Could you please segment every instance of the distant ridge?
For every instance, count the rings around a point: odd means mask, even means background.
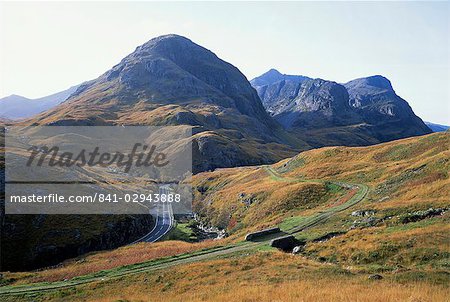
[[[22,96],[16,95],[12,95],[0,99],[0,117],[11,120],[27,118],[52,108],[65,101],[71,94],[75,92],[79,85],[75,85],[70,88],[54,94],[47,96],[35,99],[30,99]]]
[[[420,118],[416,116],[408,103],[396,94],[390,81],[385,77],[378,75],[361,78],[342,84],[321,79],[313,79],[303,76],[283,75],[276,70],[272,69],[251,81],[261,99],[266,110],[270,114],[289,131],[296,133],[298,137],[315,147],[331,145],[345,145],[352,146],[367,145],[409,137],[431,133],[431,131]]]
[[[425,124],[434,132],[444,132],[450,129],[450,126],[438,124],[433,123],[425,121]]]

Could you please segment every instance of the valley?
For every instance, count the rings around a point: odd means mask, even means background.
[[[66,280],[61,284],[56,283],[45,285],[39,283],[34,286],[25,288],[20,286],[9,290],[6,288],[0,289],[0,293],[11,294],[37,292],[42,292],[48,290],[54,290],[101,280],[112,279],[142,272],[166,269],[175,265],[186,264],[207,259],[213,259],[219,256],[226,255],[230,253],[243,252],[249,249],[258,249],[268,244],[270,240],[284,234],[295,234],[319,224],[336,213],[347,209],[362,201],[369,189],[364,185],[358,185],[343,183],[339,183],[338,186],[349,187],[357,187],[357,193],[353,197],[339,205],[330,208],[326,211],[318,213],[305,218],[302,222],[295,225],[291,228],[284,228],[282,233],[276,234],[272,234],[268,240],[262,237],[257,240],[257,243],[239,242],[221,247],[203,250],[198,253],[182,255],[182,254],[172,259],[163,260],[162,262],[156,261],[156,266],[154,261],[136,266],[122,268],[118,271],[104,271],[100,275],[98,274],[83,276],[82,280],[73,279],[73,281]],[[308,180],[300,179],[286,179],[269,167],[262,167],[271,178],[281,182],[309,182]],[[137,241],[146,241],[151,242],[157,240],[157,237],[151,240],[146,236]]]
[[[178,177],[175,183],[188,186],[193,210],[180,215],[168,203],[161,204],[155,212],[144,205],[145,214],[2,215],[0,295],[2,301],[149,301],[252,301],[444,301],[448,300],[450,228],[450,132],[441,126],[426,124],[394,89],[390,80],[381,75],[368,76],[343,83],[300,75],[283,74],[273,69],[249,81],[241,71],[209,50],[180,35],[170,34],[154,38],[141,45],[97,78],[49,97],[52,105],[26,115],[13,114],[1,122],[5,129],[16,126],[32,133],[41,126],[68,128],[81,126],[113,128],[114,132],[100,137],[99,142],[111,141],[120,146],[132,139],[132,135],[115,135],[138,126],[158,126],[165,130],[144,138],[171,151],[186,151],[189,171],[176,176],[176,162],[166,174],[155,168],[154,174],[134,174],[116,167],[80,167],[76,171],[77,181],[102,184],[102,189],[124,188],[129,181],[132,190],[142,189],[147,193],[168,193],[169,187],[159,185],[172,176]],[[91,139],[86,136],[75,136],[70,132],[45,140],[56,144],[67,141],[72,149]],[[270,228],[277,230],[250,240],[246,235]],[[26,105],[30,100],[15,96],[5,101]],[[5,153],[1,152],[0,168],[5,180]],[[282,249],[274,246],[288,236],[291,242]],[[52,174],[71,174],[63,167],[55,167]],[[177,140],[176,131],[193,134]],[[208,230],[220,236],[211,240]],[[441,131],[435,134],[427,125]]]
[[[209,199],[203,220],[229,222],[226,228],[229,235],[226,239],[196,243],[165,241],[154,244],[139,243],[111,251],[100,252],[64,263],[62,267],[27,273],[6,273],[3,277],[5,284],[0,289],[0,293],[6,301],[59,299],[64,301],[79,300],[118,299],[140,300],[137,292],[118,292],[117,288],[123,283],[175,301],[210,299],[218,300],[239,299],[244,292],[230,290],[238,284],[263,300],[271,300],[277,293],[269,288],[302,288],[301,295],[312,297],[323,293],[316,288],[312,293],[310,282],[317,282],[334,293],[329,295],[329,301],[339,301],[343,296],[356,295],[360,301],[382,301],[386,299],[421,299],[425,301],[442,300],[445,295],[448,276],[445,272],[448,258],[448,194],[441,194],[449,191],[448,170],[450,137],[448,132],[401,140],[370,147],[331,147],[304,152],[295,157],[267,166],[221,169],[196,175],[192,183],[199,193],[193,205],[205,205],[204,198]],[[301,244],[300,252],[295,255],[281,252],[269,245],[271,240],[282,234],[293,234]],[[248,232],[276,225],[280,226],[282,232],[254,242],[242,241]],[[110,258],[112,254],[129,262],[97,267],[94,264]],[[295,290],[285,294],[284,301],[296,301],[300,292]],[[292,192],[296,185],[301,195],[283,195],[282,187],[291,187],[285,192]],[[202,294],[200,288],[207,286],[210,281],[215,289]],[[224,211],[231,214],[229,221],[220,221]],[[383,294],[372,297],[371,292],[383,287]],[[333,289],[326,282],[334,278],[339,280]],[[434,214],[427,214],[427,208],[442,209]],[[242,202],[242,197],[249,196],[254,200],[250,203]],[[381,276],[379,281],[366,280],[372,276]],[[157,253],[142,254],[149,248]],[[254,272],[253,283],[249,277],[248,272]],[[196,290],[196,295],[182,287]],[[259,195],[257,190],[264,190],[265,195]],[[130,254],[139,257],[127,260]],[[190,282],[181,282],[188,275]],[[306,196],[307,201],[302,203],[301,196]],[[237,220],[237,224],[230,223],[233,217]]]

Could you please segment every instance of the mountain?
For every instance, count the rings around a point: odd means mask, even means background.
[[[321,79],[311,79],[304,76],[285,76],[275,70],[271,70],[250,82],[257,91],[267,111],[281,124],[289,131],[295,133],[297,137],[305,141],[313,147],[336,145],[346,145],[351,146],[368,145],[402,138],[430,133],[430,129],[415,115],[408,103],[395,93],[389,80],[381,76],[376,76],[358,79],[342,84]]]
[[[369,77],[357,79],[344,84],[349,93],[349,103],[363,118],[366,123],[370,125],[368,130],[372,132],[376,138],[382,141],[386,141],[431,133],[431,131],[420,118],[415,115],[412,109],[407,102],[396,94],[389,80],[382,76],[378,75]]]
[[[311,147],[287,132],[266,113],[256,92],[242,73],[234,66],[218,58],[215,54],[184,37],[173,35],[166,35],[148,41],[96,79],[81,84],[67,100],[55,107],[15,124],[24,126],[33,125],[91,126],[102,125],[151,125],[156,126],[175,125],[183,129],[192,128],[193,136],[188,139],[176,141],[173,150],[184,149],[188,143],[192,143],[193,153],[193,172],[212,170],[218,167],[226,167],[272,163],[283,158],[289,157]],[[152,227],[139,217],[122,217],[118,215],[103,215],[100,220],[78,215],[64,215],[63,220],[57,215],[6,215],[3,238],[7,238],[8,244],[3,246],[4,258],[10,269],[34,268],[94,250],[105,249],[128,243],[145,230],[142,226]],[[94,224],[96,228],[83,228],[87,219]],[[92,234],[86,233],[89,229],[96,229]],[[166,143],[166,137],[157,137]],[[60,231],[54,232],[55,224]],[[122,227],[130,231],[124,233]],[[59,245],[51,244],[56,240]],[[126,227],[131,223],[135,227]],[[24,228],[32,232],[23,232]]]
[[[289,129],[301,127],[301,128],[312,129],[339,126],[344,126],[351,122],[353,124],[361,121],[348,104],[348,100],[349,96],[345,87],[337,83],[320,79],[310,79],[305,81],[296,89],[296,94],[290,97],[282,99],[273,105],[273,115],[285,128]]]
[[[425,120],[425,124],[434,132],[442,132],[447,131],[450,127],[450,126],[442,125],[429,122],[426,122]]]
[[[301,84],[310,78],[303,76],[281,74],[278,70],[272,69],[262,75],[250,81],[251,85],[255,88],[262,101],[263,105],[269,113],[273,114],[276,109],[278,102],[287,99],[292,99],[296,94]]]
[[[16,95],[12,95],[0,99],[0,117],[7,119],[21,119],[30,117],[37,114],[54,107],[63,102],[74,92],[75,92],[79,85],[71,87],[68,89],[51,95],[35,99],[30,99],[22,96]]]
[[[224,167],[270,163],[293,154],[297,151],[310,148],[307,144],[284,131],[266,112],[256,92],[245,77],[236,67],[218,58],[215,54],[184,37],[176,35],[166,35],[155,38],[140,46],[118,64],[96,79],[83,84],[62,104],[26,121],[26,124],[47,125],[187,125],[193,128],[193,141],[194,171],[201,171]]]

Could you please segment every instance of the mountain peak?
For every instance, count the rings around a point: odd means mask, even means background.
[[[189,43],[196,44],[189,39],[183,36],[175,34],[166,34],[168,35],[164,35],[153,38],[142,45],[137,47],[139,48],[137,49],[142,48],[147,46],[151,46],[163,43]]]
[[[366,78],[366,83],[371,86],[385,89],[389,90],[393,90],[390,80],[385,77],[381,75],[375,75]]]
[[[110,83],[116,78],[124,88],[128,90],[127,96],[133,95],[134,99],[142,98],[156,102],[170,103],[185,100],[202,100],[210,102],[218,102],[225,107],[231,107],[238,108],[241,113],[250,114],[256,111],[260,114],[265,114],[263,106],[258,106],[259,100],[257,95],[252,89],[244,75],[234,66],[222,60],[209,50],[180,35],[170,34],[151,39],[142,45],[137,47],[135,51],[126,57],[109,71],[104,74],[103,80]]]
[[[298,75],[289,75],[280,73],[278,70],[271,68],[273,69],[271,69],[260,76],[257,77],[250,81],[253,87],[263,86],[268,85],[270,85],[280,81],[287,80],[299,84],[308,79],[310,78],[304,76]]]
[[[256,92],[251,86],[246,77],[234,66],[222,60],[209,50],[184,37],[171,34],[152,39],[142,45],[101,76],[85,84],[62,105],[25,122],[32,124],[59,125],[152,125],[156,126],[183,125],[195,130],[192,140],[179,142],[179,147],[192,142],[193,154],[193,168],[195,172],[230,166],[260,164],[280,160],[283,154],[308,147],[303,141],[283,132],[282,128],[267,114]],[[270,150],[264,148],[266,143],[271,143]],[[72,112],[77,112],[75,117]]]
[[[273,68],[271,69],[262,75],[263,76],[282,76],[282,74],[277,70]]]
[[[86,108],[97,108],[98,104],[102,104],[105,118],[109,122],[117,122],[111,116],[123,111],[127,108],[140,105],[150,108],[169,105],[191,108],[212,107],[216,108],[218,112],[223,111],[232,112],[237,115],[243,115],[247,118],[252,118],[271,127],[274,123],[265,111],[256,93],[244,75],[234,66],[222,60],[209,50],[180,35],[170,34],[154,38],[136,48],[136,50],[124,58],[117,64],[98,78],[83,85],[71,97],[70,102],[65,104],[67,108],[81,104]],[[83,117],[78,116],[79,122],[83,123],[92,118],[91,109],[83,111]],[[61,115],[57,112],[46,112],[50,120],[55,120],[50,116]],[[97,95],[101,91],[102,96]]]
[[[180,35],[171,33],[171,34],[162,35],[151,39],[151,40],[155,40],[170,39],[182,39],[191,41],[188,38]]]
[[[29,98],[19,95],[15,94],[11,94],[11,95],[5,97],[5,99],[8,98],[16,98],[25,99],[29,99]]]
[[[216,57],[212,52],[206,49],[195,43],[186,37],[175,34],[168,34],[152,38],[152,39],[137,47],[135,51],[128,56],[134,58],[144,56],[157,54],[161,56],[169,58],[171,60],[184,54],[184,57],[188,57],[194,55],[206,55],[210,57]]]
[[[374,75],[369,77],[359,78],[351,81],[345,84],[346,87],[351,89],[352,88],[361,87],[363,86],[376,88],[393,91],[393,88],[391,82],[385,77],[381,75]]]
[[[283,74],[281,74],[278,70],[274,69],[270,69],[270,70],[257,77],[250,81],[253,87],[258,86],[262,86],[269,85],[275,82],[279,81],[283,79]]]

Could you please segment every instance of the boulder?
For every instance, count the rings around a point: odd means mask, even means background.
[[[362,217],[367,216],[371,216],[375,214],[375,211],[373,210],[359,210],[357,211],[353,211],[351,214],[351,216],[360,216]]]
[[[380,280],[384,278],[380,275],[378,274],[377,274],[373,274],[369,276],[368,279],[371,280]]]
[[[263,230],[247,234],[245,238],[246,241],[252,241],[259,238],[267,235],[276,233],[280,232],[280,229],[278,227],[274,227],[274,228],[265,229]]]
[[[303,246],[295,246],[293,250],[292,249],[292,254],[297,254],[301,253],[302,249],[303,251]]]
[[[292,235],[287,235],[289,236],[280,237],[272,240],[270,244],[271,247],[275,247],[284,251],[293,251],[294,247],[296,247],[298,244],[299,243],[296,238]]]

